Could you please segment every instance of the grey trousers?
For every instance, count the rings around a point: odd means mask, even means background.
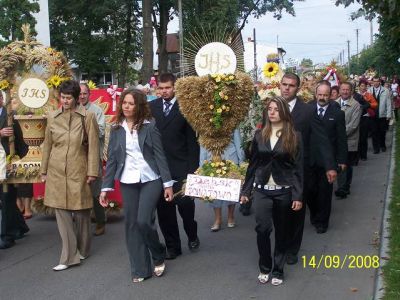
[[[80,254],[86,258],[89,254],[91,238],[90,229],[90,209],[71,211],[73,210],[55,209],[56,217],[58,228],[62,241],[62,250],[59,264],[69,265],[80,264]],[[72,214],[74,215],[75,223],[74,223]]]
[[[161,193],[163,190],[161,179],[157,179],[146,183],[126,184],[121,183],[121,191],[123,200],[125,220],[125,230],[127,247],[130,261],[132,278],[144,278],[151,277],[153,272],[152,260],[154,265],[161,265],[164,261],[166,252],[165,247],[160,241],[155,223],[155,212]]]

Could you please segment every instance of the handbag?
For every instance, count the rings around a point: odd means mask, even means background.
[[[85,117],[81,115],[82,128],[83,132],[83,137],[82,144],[84,147],[86,151],[87,153],[88,151],[88,147],[89,145],[88,140],[88,136],[85,123]]]

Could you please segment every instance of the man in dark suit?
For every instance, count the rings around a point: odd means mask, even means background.
[[[330,101],[331,87],[329,81],[323,80],[317,84],[315,95],[316,99],[308,104],[312,107],[316,115],[321,119],[326,130],[327,136],[334,153],[334,157],[338,171],[344,171],[346,166],[347,152],[347,143],[345,121],[345,116],[339,105],[334,101]],[[308,183],[310,184],[308,188],[307,203],[310,210],[310,218],[311,222],[315,227],[317,233],[321,234],[326,232],[328,227],[331,210],[331,204],[333,188],[333,183],[328,181],[321,161],[310,168],[310,177]]]
[[[300,79],[296,74],[290,73],[286,73],[282,78],[280,86],[281,96],[285,98],[289,106],[293,120],[295,129],[302,134],[304,153],[304,176],[303,201],[307,202],[307,191],[310,168],[319,162],[325,170],[328,182],[332,183],[336,178],[337,173],[332,150],[325,130],[322,122],[315,114],[313,107],[305,103],[301,98],[297,97],[297,93],[300,88]],[[291,211],[291,219],[287,260],[288,265],[297,263],[298,259],[297,255],[301,245],[303,233],[306,208],[304,207],[299,211]]]
[[[175,76],[169,73],[160,75],[158,87],[161,93],[161,97],[151,102],[150,107],[157,126],[161,134],[161,137],[172,178],[176,181],[173,187],[175,193],[181,190],[183,183],[189,173],[193,173],[198,168],[199,160],[199,146],[197,142],[195,133],[189,124],[179,111],[179,104],[176,99],[174,90]],[[188,238],[188,245],[190,250],[196,250],[200,244],[197,234],[197,223],[194,219],[195,213],[195,204],[192,198],[184,196],[176,196],[172,202],[167,202],[161,199],[157,208],[159,223],[162,232],[165,239],[167,250],[167,259],[174,259],[182,253],[176,213],[176,205],[182,218],[185,232]]]
[[[3,190],[3,185],[0,186],[0,195],[2,203],[1,220],[1,230],[0,249],[6,249],[15,245],[15,240],[23,237],[25,233],[29,231],[24,219],[16,204],[17,192],[17,188],[12,184],[7,184],[7,192]],[[0,93],[0,133],[1,143],[7,155],[10,154],[9,139],[13,134],[15,138],[14,144],[15,146],[15,152],[21,159],[28,151],[28,146],[23,142],[21,128],[17,122],[13,123],[12,127],[8,125],[6,106],[4,107],[4,101],[1,91]]]

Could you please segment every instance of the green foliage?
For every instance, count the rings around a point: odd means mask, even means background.
[[[309,68],[313,67],[313,61],[311,59],[307,58],[303,58],[300,64],[300,66],[307,68]]]
[[[140,53],[139,48],[141,36],[140,30],[138,30],[139,22],[139,9],[137,1],[131,0],[99,0],[95,1],[77,0],[54,0],[49,2],[51,41],[52,45],[58,49],[63,51],[71,61],[77,64],[82,72],[88,73],[90,78],[91,74],[105,70],[114,70],[117,74],[117,78],[126,78],[128,71],[126,65],[133,63]]]
[[[394,146],[396,147],[394,176],[392,183],[392,197],[390,205],[390,240],[389,244],[390,248],[390,258],[386,265],[383,268],[383,272],[385,280],[385,294],[383,299],[388,300],[395,299],[399,299],[400,291],[400,271],[399,273],[400,267],[400,186],[398,183],[400,180],[400,123],[396,123],[396,143]]]
[[[39,12],[39,5],[36,0],[31,1],[27,0],[0,0],[0,36],[5,40],[3,41],[0,40],[0,46],[4,46],[1,44],[6,44],[17,39],[21,40],[23,38],[23,34],[21,28],[23,24],[27,23],[31,25],[31,29],[32,35],[35,35],[34,28],[36,21],[33,14]]]

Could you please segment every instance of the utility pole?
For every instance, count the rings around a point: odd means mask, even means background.
[[[346,50],[342,49],[342,63],[343,67],[345,64],[345,51]]]
[[[356,43],[357,41],[356,46],[356,54],[358,59],[359,51],[359,33],[360,29],[356,28],[358,29],[355,29],[356,33]]]
[[[342,52],[340,52],[339,57],[339,64],[342,65],[343,65],[342,56]]]
[[[253,49],[254,55],[254,64],[255,78],[256,83],[258,80],[258,69],[257,60],[256,43],[256,30],[257,29],[253,28],[253,41],[254,49],[253,47],[254,51]]]
[[[277,39],[276,40],[277,44],[277,48],[279,48],[279,35],[277,35]]]
[[[183,35],[183,21],[182,4],[182,0],[178,0],[179,21],[179,35],[180,53],[180,72],[182,77],[186,76],[185,75],[184,56]]]
[[[373,22],[371,18],[370,23],[370,46],[372,46],[373,42]]]
[[[350,40],[347,40],[347,44],[348,56],[348,76],[350,76]]]

